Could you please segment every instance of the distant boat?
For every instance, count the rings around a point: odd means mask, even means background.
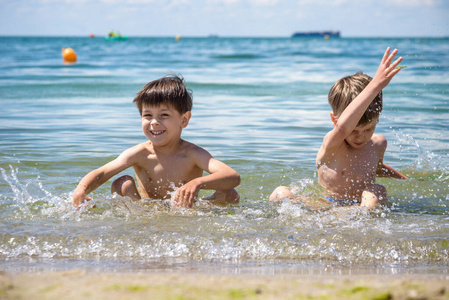
[[[126,36],[118,36],[114,37],[105,37],[105,40],[128,40],[128,37]]]
[[[335,37],[340,37],[340,31],[324,31],[320,32],[316,31],[317,32],[311,31],[309,32],[297,32],[292,35],[293,38],[300,37],[322,37],[326,38]]]
[[[111,33],[110,31],[107,37],[105,37],[105,40],[126,40],[129,38],[126,36],[122,36],[120,32],[111,31]]]

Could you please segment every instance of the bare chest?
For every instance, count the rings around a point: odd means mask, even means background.
[[[343,149],[346,151],[341,151],[338,156],[334,155],[335,158],[329,160],[320,166],[318,170],[319,180],[322,185],[332,192],[343,195],[358,194],[368,184],[374,183],[375,181],[376,172],[380,158],[373,146],[368,146],[363,149]]]
[[[351,180],[359,182],[363,182],[372,181],[375,177],[376,171],[378,164],[379,160],[377,156],[373,153],[358,153],[350,153],[340,158],[334,165],[330,165],[330,169],[331,168],[336,171],[336,175],[339,176],[346,181]]]
[[[153,198],[165,198],[178,187],[195,178],[202,176],[202,170],[198,167],[185,155],[181,154],[167,158],[150,155],[141,163],[134,167],[137,179],[142,196]]]

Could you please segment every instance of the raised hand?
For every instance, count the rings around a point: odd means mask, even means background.
[[[390,47],[388,47],[385,52],[381,62],[375,75],[373,79],[373,83],[375,83],[378,87],[378,88],[382,89],[388,85],[391,80],[402,68],[396,68],[403,59],[404,58],[400,57],[396,61],[392,62],[398,51],[397,49],[393,50],[390,55]]]

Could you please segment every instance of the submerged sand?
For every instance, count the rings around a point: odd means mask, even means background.
[[[375,274],[365,275],[274,275],[270,276],[248,275],[228,275],[180,272],[172,273],[99,273],[82,270],[72,270],[61,272],[0,272],[0,299],[121,299],[275,299],[433,299],[449,299],[449,275],[379,275]]]

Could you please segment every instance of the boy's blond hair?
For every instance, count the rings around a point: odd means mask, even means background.
[[[356,74],[342,78],[335,83],[330,90],[328,96],[328,101],[332,109],[335,116],[339,117],[347,107],[363,90],[370,82],[373,78],[361,72],[356,73]],[[358,125],[363,125],[367,124],[379,116],[382,110],[382,92],[380,92],[373,100],[359,121]]]

